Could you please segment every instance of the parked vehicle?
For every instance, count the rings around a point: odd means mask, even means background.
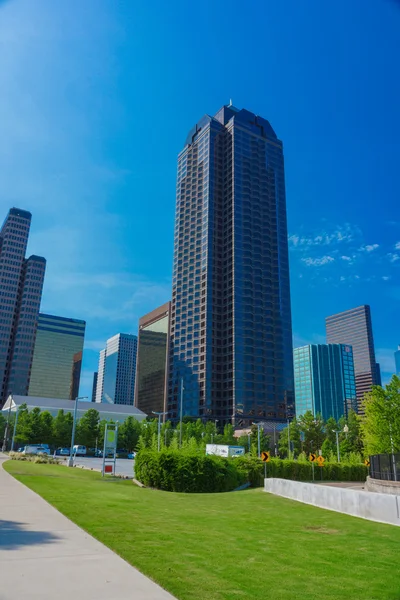
[[[131,452],[129,453],[128,454],[128,459],[134,459],[136,455],[136,453],[135,452]]]
[[[97,457],[102,457],[103,455],[103,454],[102,450],[98,449],[96,450],[95,451],[94,456]]]
[[[27,445],[22,452],[22,454],[28,454],[37,455],[41,454],[50,455],[50,451],[47,447],[35,445]]]
[[[61,447],[56,450],[55,454],[59,456],[69,456],[70,454],[70,449],[68,448],[63,448]]]
[[[22,453],[24,451],[25,447],[21,447],[19,448],[18,448],[17,452],[20,453]]]
[[[225,457],[231,457],[240,456],[245,454],[245,449],[243,446],[239,446],[216,444],[206,444],[206,455],[215,455]]]
[[[76,456],[86,456],[87,452],[86,446],[80,445],[74,445],[73,448],[73,454]]]

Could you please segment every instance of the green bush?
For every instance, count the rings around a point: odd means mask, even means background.
[[[24,454],[16,452],[10,452],[9,457],[13,460],[32,462],[38,464],[59,464],[59,460],[51,456],[44,454],[37,455],[29,454]]]
[[[240,486],[246,479],[234,465],[234,459],[227,459],[215,456],[209,456],[186,452],[180,452],[176,450],[165,449],[160,452],[148,449],[138,451],[135,461],[135,470],[136,478],[146,486],[168,491],[197,493],[222,492],[230,491]]]
[[[230,459],[221,457],[200,455],[199,453],[181,452],[177,450],[165,449],[160,452],[148,449],[143,449],[136,455],[135,470],[137,479],[147,486],[169,491],[184,492],[217,492],[230,491],[247,482],[253,487],[259,487],[263,485],[265,464],[258,458],[248,454]],[[314,466],[314,476],[316,481],[324,480],[329,481],[365,481],[369,470],[362,464],[355,465],[343,463],[330,463],[326,462],[323,467]],[[302,481],[312,481],[312,466],[310,462],[273,458],[267,465],[267,477],[272,477]]]

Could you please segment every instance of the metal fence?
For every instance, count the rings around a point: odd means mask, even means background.
[[[371,478],[392,481],[400,481],[400,453],[395,454],[381,454],[370,456],[370,474]]]

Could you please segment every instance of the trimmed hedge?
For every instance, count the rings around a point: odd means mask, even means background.
[[[197,493],[202,492],[222,492],[231,491],[243,484],[249,482],[252,487],[258,487],[263,485],[265,465],[260,459],[246,455],[241,457],[229,458],[165,449],[160,452],[145,449],[138,452],[135,462],[135,470],[136,478],[146,486],[168,491]],[[324,467],[315,466],[315,481],[321,481],[321,468],[324,481],[365,481],[368,474],[368,468],[364,465],[350,465],[342,463],[325,463]],[[267,477],[272,477],[302,481],[312,481],[312,463],[273,458],[267,465]]]
[[[364,464],[355,465],[351,465],[343,463],[328,463],[326,462],[323,467],[314,466],[314,474],[316,482],[321,480],[321,468],[322,470],[322,479],[326,481],[366,481],[368,473],[368,469]],[[267,465],[267,477],[272,477],[295,480],[296,481],[312,481],[312,464],[308,462],[303,462],[292,460],[284,460],[273,458]],[[235,464],[240,473],[251,483],[252,487],[262,486],[264,477],[264,465],[259,458],[244,456],[235,458]]]
[[[225,492],[233,490],[246,481],[245,476],[236,469],[233,460],[225,459],[220,457],[203,455],[166,449],[159,452],[145,449],[138,452],[135,461],[135,474],[137,479],[146,486],[168,491],[197,493],[218,492]]]

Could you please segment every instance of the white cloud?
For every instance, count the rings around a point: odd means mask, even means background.
[[[330,256],[321,256],[323,257],[315,258],[309,257],[300,259],[308,266],[321,266],[334,262],[334,258]]]
[[[359,233],[357,228],[352,228],[347,222],[345,225],[336,227],[333,231],[330,232],[324,231],[314,236],[303,236],[296,234],[290,235],[288,239],[291,245],[296,248],[306,248],[312,246],[328,246],[336,243],[351,242],[358,233]]]
[[[379,248],[379,244],[374,244],[370,245],[365,245],[360,247],[359,250],[359,251],[363,252],[364,251],[369,253]]]
[[[349,262],[353,259],[351,257],[344,255],[340,257],[342,258],[341,259],[345,261]]]
[[[400,241],[395,244],[395,249],[400,250]]]
[[[388,253],[388,255],[387,255],[390,261],[391,262],[393,263],[398,261],[399,259],[400,261],[400,255],[396,253]]]
[[[390,276],[382,276],[382,280],[386,281],[390,280]]]

